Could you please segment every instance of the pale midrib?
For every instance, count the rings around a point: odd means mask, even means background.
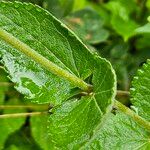
[[[58,66],[46,58],[44,57],[40,54],[24,43],[22,42],[11,34],[1,28],[0,29],[0,38],[8,44],[15,48],[19,51],[23,53],[27,56],[32,59],[36,62],[44,67],[45,69],[58,76],[65,79],[74,85],[82,89],[83,91],[90,92],[92,86],[88,84],[81,79],[74,75],[73,75],[67,71]]]

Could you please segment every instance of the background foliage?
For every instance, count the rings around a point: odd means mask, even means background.
[[[63,22],[79,36],[82,40],[94,53],[98,53],[99,55],[108,59],[115,69],[117,76],[117,89],[128,91],[131,86],[131,82],[138,68],[142,66],[150,56],[150,25],[147,20],[150,13],[150,0],[77,0],[19,0],[22,2],[30,2],[38,5],[46,9]],[[36,149],[49,149],[49,145],[47,143],[47,135],[43,135],[45,129],[42,124],[47,116],[43,117],[31,117],[23,118],[1,119],[0,122],[0,131],[2,136],[0,136],[0,149],[8,149],[15,150],[20,149],[24,150]],[[0,70],[0,105],[34,105],[27,100],[13,88],[13,83],[11,83],[7,77],[7,73],[4,72],[2,64]],[[37,110],[29,107],[28,109],[14,110],[7,110],[0,109],[0,114],[24,112],[33,112]],[[128,97],[125,96],[117,99],[128,106],[131,104]],[[119,119],[107,121],[114,125],[113,122],[118,126]],[[135,103],[135,99],[140,99],[134,90],[132,94],[137,96],[133,99],[130,100]],[[144,138],[135,131],[133,134],[138,138]],[[140,82],[135,79],[132,84],[136,86]],[[145,108],[142,108],[138,111],[143,115]],[[118,114],[116,118],[122,116],[130,122],[123,114]],[[110,132],[107,126],[103,128],[108,132]],[[147,139],[147,133],[144,132],[143,136]],[[133,128],[140,128],[135,124],[133,124]],[[149,119],[149,113],[144,118]],[[138,72],[138,76],[142,78],[142,76]],[[100,133],[100,137],[105,135]],[[126,132],[125,128],[123,132]],[[139,80],[142,82],[143,79]],[[109,139],[107,139],[109,144]]]

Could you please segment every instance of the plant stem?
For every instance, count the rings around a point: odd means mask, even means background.
[[[7,86],[13,86],[15,84],[8,82],[0,82],[0,87]]]
[[[49,112],[33,112],[29,113],[22,113],[8,114],[0,115],[0,119],[5,118],[15,118],[22,117],[33,116],[37,116],[46,114]]]
[[[131,117],[132,119],[141,125],[146,129],[149,131],[150,131],[150,122],[147,121],[143,118],[138,115],[133,111],[118,101],[115,100],[115,105],[118,109],[119,110],[124,113]]]
[[[25,108],[30,109],[34,109],[47,110],[49,109],[49,106],[47,105],[0,105],[0,109],[25,109],[23,108],[27,109]]]
[[[81,79],[65,70],[61,68],[49,60],[44,57],[40,54],[24,43],[19,40],[15,37],[6,31],[1,28],[0,29],[0,38],[10,45],[26,55],[27,56],[34,60],[36,62],[41,65],[46,69],[52,73],[69,81],[74,85],[75,85],[85,91],[89,93],[91,90],[92,86],[88,84]]]
[[[130,94],[130,92],[128,91],[117,90],[117,96],[129,96]]]

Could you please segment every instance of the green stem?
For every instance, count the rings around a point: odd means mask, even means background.
[[[75,85],[85,91],[89,93],[91,90],[91,88],[92,86],[88,84],[81,79],[74,75],[73,75],[67,71],[61,68],[38,53],[30,47],[24,43],[19,40],[15,37],[6,31],[1,28],[0,29],[0,38],[10,45],[12,46],[29,57],[39,64],[43,66],[46,69],[52,73],[69,81],[74,85]]]
[[[128,96],[129,97],[130,96],[130,92],[128,91],[117,90],[117,96],[121,97],[122,96]]]
[[[9,86],[13,86],[15,84],[8,82],[0,82],[0,87]]]
[[[41,110],[45,110],[45,111],[49,109],[49,106],[44,104],[40,105],[41,104],[37,105],[0,105],[0,109],[29,109],[38,110],[36,109]]]
[[[131,117],[132,117],[132,119],[141,125],[146,129],[149,131],[150,131],[150,122],[147,121],[143,118],[138,115],[133,111],[118,101],[115,100],[115,105],[118,109],[119,110],[124,113]]]
[[[33,116],[37,116],[41,115],[48,114],[48,112],[31,112],[29,113],[22,113],[8,114],[0,115],[0,119],[5,118],[15,118],[22,117]]]

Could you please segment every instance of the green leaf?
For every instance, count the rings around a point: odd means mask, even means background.
[[[31,135],[30,134],[30,127],[25,124],[21,127],[21,128],[15,131],[14,133],[10,134],[5,143],[5,145],[4,150],[11,150],[15,148],[15,149],[17,148],[19,150],[31,150],[35,149],[38,150],[42,150],[39,146],[35,141]]]
[[[106,8],[110,11],[111,11],[112,15],[111,16],[111,23],[113,27],[113,28],[118,34],[122,36],[125,41],[126,41],[132,36],[135,34],[134,31],[137,27],[138,26],[137,23],[130,19],[127,9],[119,2],[113,1],[111,2],[110,2],[106,4]]]
[[[115,75],[109,62],[101,58],[96,54],[93,55],[81,42],[76,36],[61,23],[50,14],[44,10],[36,6],[30,4],[12,3],[1,3],[0,5],[2,9],[0,9],[0,26],[9,33],[11,33],[15,38],[29,46],[46,58],[64,70],[75,76],[93,84],[93,93],[82,93],[86,95],[85,97],[81,94],[75,96],[76,100],[71,100],[64,102],[73,95],[70,91],[76,87],[66,80],[55,75],[42,68],[40,65],[25,55],[21,53],[17,50],[3,41],[0,41],[2,61],[9,72],[11,80],[17,84],[16,88],[22,93],[27,95],[35,101],[42,102],[40,103],[49,102],[55,104],[61,104],[63,101],[63,105],[58,106],[58,108],[53,109],[53,115],[49,116],[49,131],[50,141],[55,147],[71,145],[77,147],[85,142],[96,133],[93,131],[101,127],[101,121],[111,109],[115,95],[116,83]],[[60,111],[65,113],[65,117],[63,121],[61,116]],[[70,129],[70,140],[68,140],[68,132]],[[65,130],[63,130],[62,125],[66,126]],[[81,113],[85,110],[85,114]],[[68,121],[71,122],[68,126]],[[59,133],[61,129],[63,132]],[[8,34],[10,38],[10,34]]]
[[[109,119],[106,120],[105,123],[101,129],[101,130],[98,131],[96,136],[87,143],[80,149],[82,149],[91,150],[89,149],[98,150],[96,149],[105,150],[103,149],[108,150],[131,150],[135,149],[142,150],[147,150],[150,148],[150,144],[149,140],[150,134],[146,131],[139,125],[132,120],[132,118],[131,118],[126,115],[122,113],[119,112],[115,115],[111,114],[109,115]]]
[[[96,133],[95,130],[99,129],[103,120],[108,112],[110,112],[113,103],[116,90],[116,80],[114,72],[109,62],[101,58],[96,54],[92,54],[75,35],[60,22],[45,10],[36,6],[30,4],[14,3],[6,3],[2,2],[0,5],[0,27],[5,30],[7,39],[13,39],[19,43],[28,45],[32,51],[37,52],[43,56],[43,57],[52,62],[58,67],[79,79],[85,80],[93,85],[93,92],[87,93],[82,92],[78,95],[75,95],[75,100],[70,98],[73,96],[73,91],[76,90],[76,86],[71,84],[70,82],[49,72],[40,65],[40,62],[34,61],[19,51],[21,48],[17,46],[18,50],[13,47],[16,43],[13,45],[10,41],[10,45],[2,40],[0,42],[0,50],[3,62],[10,76],[11,80],[17,84],[16,88],[22,93],[27,95],[31,99],[40,103],[49,102],[55,105],[63,103],[63,105],[56,106],[53,110],[53,115],[49,115],[49,128],[48,130],[50,138],[50,143],[56,147],[63,146],[78,147],[92,137]],[[59,127],[62,126],[67,127],[64,129]],[[36,52],[35,56],[39,56]],[[69,141],[68,139],[68,135],[70,135]],[[69,120],[70,124],[67,124]],[[81,112],[84,111],[84,114]]]
[[[87,78],[92,72],[93,68],[92,64],[93,60],[93,56],[91,54],[87,49],[77,38],[74,34],[66,29],[63,24],[56,19],[43,9],[38,7],[31,4],[11,3],[7,3],[1,2],[0,17],[0,26],[2,27],[26,44],[60,67],[77,76],[83,79]],[[2,41],[0,41],[0,54],[2,58],[2,61],[9,73],[11,80],[16,83],[16,89],[23,94],[28,98],[32,99],[32,101],[37,102],[43,103],[50,102],[53,104],[58,104],[72,96],[71,92],[74,87],[67,81],[60,78],[56,76],[44,69],[38,64],[27,57]]]
[[[146,64],[144,64],[142,68],[137,71],[137,75],[134,78],[132,82],[132,87],[130,91],[131,91],[131,97],[132,95],[131,101],[135,107],[137,107],[139,115],[148,120],[150,120],[149,115],[150,117],[150,110],[149,112],[150,108],[150,60],[148,60]]]
[[[135,32],[138,34],[142,34],[146,33],[149,34],[150,32],[150,23],[147,23],[147,24],[143,26],[136,29]]]
[[[65,21],[70,28],[84,41],[91,44],[96,44],[101,42],[106,41],[109,35],[109,32],[105,29],[103,27],[104,22],[102,18],[101,18],[97,12],[92,9],[87,8],[79,11],[77,11],[75,12],[66,17]]]
[[[30,122],[31,129],[32,135],[38,145],[44,150],[49,150],[53,148],[49,141],[48,130],[49,124],[48,119],[49,115],[44,115],[40,117],[31,117]]]
[[[12,133],[16,130],[19,129],[24,122],[24,118],[14,118],[16,119],[12,118],[14,119],[1,119],[0,122],[0,134],[1,132],[0,138],[0,142],[1,140],[0,145],[0,149],[2,149],[4,145],[5,141],[10,133]]]
[[[78,78],[85,79],[91,75],[95,78],[99,73],[101,68],[100,82],[105,85],[100,91],[111,90],[115,85],[114,74],[110,65],[107,61],[96,56],[91,54],[91,53],[80,41],[77,37],[60,22],[50,14],[41,8],[38,7],[31,4],[11,3],[7,3],[1,2],[0,4],[2,9],[0,9],[0,26],[4,29],[29,46],[34,49],[43,56],[60,67],[61,68],[78,77]],[[7,69],[10,76],[11,80],[17,84],[16,88],[20,92],[24,94],[33,101],[42,103],[49,102],[53,104],[59,104],[72,96],[72,89],[75,87],[67,81],[51,73],[44,69],[37,63],[18,51],[16,49],[0,40],[2,61]],[[107,98],[105,106],[111,104],[109,98]],[[111,84],[106,85],[107,81]],[[105,68],[102,68],[104,64]],[[105,78],[109,78],[106,81]],[[111,93],[108,97],[111,97]]]
[[[55,109],[51,112],[53,113],[49,118],[49,135],[51,142],[54,146],[59,148],[62,147],[68,147],[68,149],[72,149],[74,148],[78,149],[82,144],[86,142],[90,139],[95,135],[97,129],[101,128],[102,121],[105,117],[105,113],[110,111],[111,109],[111,105],[107,106],[113,100],[113,96],[111,97],[113,90],[114,89],[109,89],[109,87],[112,83],[110,81],[112,77],[110,77],[110,70],[105,70],[108,67],[108,63],[106,66],[105,61],[101,64],[99,60],[95,74],[97,75],[95,76],[94,76],[92,81],[94,85],[94,93],[88,96],[84,97],[83,97],[79,100],[77,99],[68,101],[58,108]],[[105,76],[103,76],[104,69],[105,71],[106,71]],[[108,106],[107,108],[105,107]]]
[[[85,1],[87,0],[83,0],[79,2],[78,0],[74,0],[73,10],[75,11],[80,10],[84,8],[85,8],[87,2]]]
[[[0,148],[1,150],[4,146],[5,141],[11,133],[15,132],[18,129],[22,126],[25,121],[25,118],[1,118],[0,121],[0,134],[1,132],[0,137]],[[11,116],[11,113],[17,113],[21,112],[21,111],[16,109],[14,110],[5,110],[4,109],[3,114],[10,114]],[[7,105],[18,104],[18,99],[8,99],[10,100],[6,103],[4,104]],[[21,110],[23,111],[25,110]]]
[[[54,114],[50,116],[49,123],[49,131],[48,129],[51,144],[58,148],[69,149],[79,149],[79,148],[83,143],[87,142],[94,133],[93,133],[95,128],[100,124],[102,116],[102,112],[98,107],[95,100],[93,96],[92,96],[88,98],[83,98],[80,100],[73,100],[66,102],[61,106],[58,109],[54,110]]]
[[[136,1],[134,0],[112,0],[110,1],[116,2],[116,1],[120,3],[124,8],[125,6],[125,8],[127,12],[127,14],[130,14],[138,10],[138,6]],[[129,6],[129,4],[130,4],[130,5]]]

